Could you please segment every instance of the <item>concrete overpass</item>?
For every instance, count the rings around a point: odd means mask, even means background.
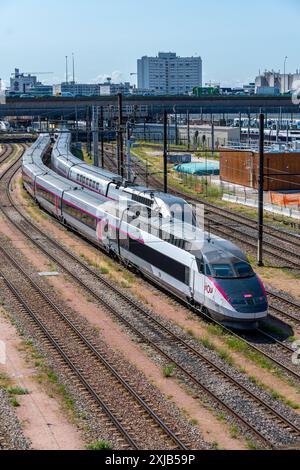
[[[270,114],[288,113],[300,116],[300,106],[293,104],[291,97],[237,96],[192,97],[180,96],[157,97],[153,96],[129,96],[123,98],[124,108],[124,117],[135,115],[141,118],[159,115],[166,109],[169,113],[173,113],[176,105],[176,112],[184,114],[188,111],[192,113],[215,114],[236,114],[240,112],[244,114],[256,114],[261,111]],[[0,106],[0,117],[9,116],[30,116],[53,119],[63,118],[72,120],[76,118],[85,120],[88,108],[94,105],[103,106],[106,114],[111,116],[117,112],[117,96],[100,96],[98,97],[56,97],[34,98],[7,98],[6,104]]]

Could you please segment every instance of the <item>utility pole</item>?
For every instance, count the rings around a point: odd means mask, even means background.
[[[178,143],[178,128],[177,113],[176,106],[174,106],[173,110],[174,110],[175,126],[175,144],[177,147]]]
[[[167,165],[168,155],[168,115],[166,109],[164,112],[164,146],[163,150],[164,170],[164,192],[167,193],[168,191],[168,177],[167,173],[168,169]]]
[[[286,62],[288,58],[288,56],[285,56],[284,63],[284,78],[283,76],[284,82],[284,95],[286,91]]]
[[[119,173],[123,179],[124,175],[124,161],[123,142],[123,132],[122,128],[123,120],[123,108],[122,110],[123,104],[123,98],[121,93],[119,94],[118,95],[118,142],[119,140],[118,167]]]
[[[75,62],[74,53],[72,53],[72,58],[73,74],[73,86],[75,83]]]
[[[103,106],[101,106],[100,111],[100,120],[101,138],[101,163],[103,169],[105,164],[104,159],[104,113]]]
[[[66,62],[66,84],[68,84],[68,56],[65,56]]]
[[[214,153],[215,147],[215,140],[214,123],[214,117],[212,113],[211,116],[211,147],[212,153]]]
[[[91,122],[90,110],[90,106],[87,106],[87,110],[86,125],[87,143],[87,149],[88,155],[91,155],[91,142],[90,138]]]
[[[190,113],[188,109],[187,114],[187,136],[188,150],[190,150]]]
[[[248,142],[250,145],[251,137],[251,114],[249,109],[248,111]]]
[[[132,144],[130,132],[130,123],[128,120],[127,125],[127,130],[126,128],[127,137],[127,157],[128,169],[127,173],[128,181],[131,181],[131,146]]]
[[[92,111],[92,122],[93,142],[93,153],[94,165],[99,168],[99,139],[98,120],[99,122],[98,108],[97,106],[93,106]]]
[[[263,259],[263,227],[264,219],[263,221],[264,213],[264,115],[262,112],[259,116],[259,127],[260,131],[259,140],[259,178],[258,201],[258,243],[257,266],[264,266]]]

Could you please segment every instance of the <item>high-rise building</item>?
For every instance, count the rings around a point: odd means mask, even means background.
[[[145,56],[137,60],[138,89],[144,89],[159,95],[185,95],[191,93],[194,87],[202,87],[202,61],[201,57],[178,57],[176,53],[170,52],[166,53],[160,52],[157,57],[151,57]]]

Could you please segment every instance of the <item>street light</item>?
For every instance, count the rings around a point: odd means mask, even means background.
[[[286,71],[286,62],[288,58],[288,56],[285,56],[284,63],[284,95],[286,91],[286,85],[285,87],[286,83],[285,77]]]

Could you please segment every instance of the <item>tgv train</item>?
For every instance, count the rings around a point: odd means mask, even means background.
[[[253,328],[267,316],[268,306],[265,290],[260,280],[251,267],[242,251],[230,242],[204,232],[192,221],[186,222],[178,216],[178,201],[184,206],[185,202],[176,198],[177,213],[172,210],[173,198],[167,195],[164,204],[169,206],[169,212],[164,216],[150,206],[137,201],[122,198],[114,200],[95,193],[57,174],[44,165],[41,159],[50,145],[48,136],[41,136],[36,143],[32,152],[26,152],[23,161],[24,186],[42,207],[56,217],[65,225],[80,233],[126,265],[133,268],[199,310],[206,313],[216,320],[236,328]]]
[[[131,200],[149,207],[153,210],[161,213],[163,217],[169,216],[170,198],[161,192],[132,184],[124,180],[118,175],[94,166],[89,165],[83,162],[72,154],[70,149],[71,141],[71,134],[68,132],[56,133],[56,141],[52,152],[51,163],[52,169],[60,175],[65,177],[87,189],[95,193],[106,197],[113,200],[120,200],[124,199]],[[182,205],[183,200],[177,197],[177,205]],[[172,196],[172,205],[176,203],[175,198]]]

